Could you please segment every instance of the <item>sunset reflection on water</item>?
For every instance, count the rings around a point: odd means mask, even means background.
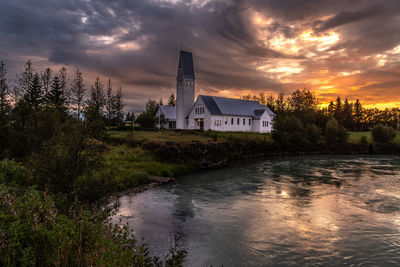
[[[229,266],[298,265],[360,265],[364,264],[395,265],[400,264],[400,160],[396,157],[368,157],[345,156],[332,158],[302,157],[257,161],[185,177],[175,184],[155,188],[139,194],[127,195],[120,198],[121,206],[119,217],[123,223],[128,222],[135,231],[137,236],[144,236],[153,253],[158,254],[166,252],[174,235],[180,237],[182,246],[188,250],[188,266],[220,265]]]

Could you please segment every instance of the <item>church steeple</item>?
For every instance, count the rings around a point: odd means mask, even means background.
[[[194,102],[195,80],[193,61],[193,57],[191,52],[181,50],[180,52],[178,68],[176,80],[177,82],[177,90],[176,97],[177,95],[176,104],[176,127],[179,129],[184,129],[187,127],[186,118],[193,106]]]

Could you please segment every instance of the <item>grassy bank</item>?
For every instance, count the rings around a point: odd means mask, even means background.
[[[105,168],[113,173],[109,177],[115,177],[113,182],[115,186],[113,191],[118,191],[148,183],[151,176],[178,177],[196,171],[201,167],[205,168],[218,165],[231,159],[244,158],[255,156],[261,156],[266,153],[273,154],[281,153],[279,145],[273,141],[271,134],[237,132],[187,131],[108,131],[107,150],[103,153],[105,160]],[[309,152],[332,153],[368,153],[368,148],[362,140],[365,136],[368,144],[373,144],[371,132],[348,132],[347,144],[332,147],[328,144],[312,147]],[[400,135],[397,131],[396,138],[391,142],[400,145]]]
[[[203,132],[199,131],[108,131],[108,138],[113,141],[130,144],[142,144],[146,142],[167,142],[190,143],[194,141],[199,142],[221,141],[240,140],[244,139],[247,140],[256,140],[273,141],[270,133],[263,134],[259,133],[239,132],[219,132],[207,131]]]
[[[371,144],[373,143],[373,141],[371,131],[365,131],[361,132],[348,132],[349,134],[348,142],[351,143],[360,143],[362,138],[363,138],[364,135],[367,139],[367,142]],[[391,143],[398,144],[400,145],[400,131],[396,131],[396,136],[391,142]]]

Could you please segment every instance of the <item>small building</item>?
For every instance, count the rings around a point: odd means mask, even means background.
[[[156,116],[158,120],[156,127],[158,128],[169,129],[176,129],[176,107],[174,106],[160,106],[158,110],[157,111]]]
[[[177,79],[176,107],[162,106],[157,110],[157,118],[159,118],[158,128],[177,129],[210,130],[229,132],[235,131],[238,132],[257,132],[262,133],[271,132],[273,127],[273,122],[275,115],[267,106],[263,105],[256,101],[213,96],[199,95],[194,103],[195,89],[195,77],[192,53],[185,51],[180,51]],[[163,120],[163,125],[159,125]]]

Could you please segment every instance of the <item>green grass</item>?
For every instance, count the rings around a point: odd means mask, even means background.
[[[142,143],[148,141],[153,141],[164,142],[168,141],[183,142],[199,141],[200,142],[207,142],[213,139],[209,137],[200,132],[194,131],[108,131],[108,135],[110,139],[116,139],[129,142],[132,141],[139,143]]]
[[[108,131],[108,137],[112,140],[118,140],[127,143],[137,143],[139,144],[145,142],[167,142],[169,141],[174,142],[185,143],[194,141],[201,142],[219,141],[240,140],[258,140],[273,141],[270,133],[265,134],[248,132],[226,132],[206,131],[202,132],[198,131]]]
[[[139,147],[134,148],[128,145],[124,144],[123,145],[113,146],[109,146],[109,150],[105,154],[105,158],[106,164],[115,170],[117,170],[117,179],[126,179],[126,177],[130,177],[142,179],[143,175],[148,175],[170,177],[176,177],[191,172],[195,167],[191,165],[160,162],[155,156],[148,151],[144,150]]]
[[[373,143],[371,131],[365,131],[363,132],[348,132],[349,134],[348,142],[351,143],[360,143],[361,141],[362,136],[366,136],[367,138],[368,143]],[[400,131],[396,130],[396,136],[391,142],[396,144],[400,144]]]
[[[370,131],[367,131],[363,132],[348,132],[349,134],[348,142],[351,143],[360,143],[363,136],[366,136],[367,138],[368,143],[372,143],[373,142],[371,133]]]

